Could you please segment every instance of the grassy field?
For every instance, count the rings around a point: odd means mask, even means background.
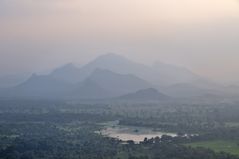
[[[215,141],[210,141],[198,142],[187,144],[187,146],[196,147],[194,148],[199,147],[208,148],[214,150],[216,152],[225,152],[235,155],[239,156],[239,140],[238,142],[236,141],[227,141],[221,140],[217,140]]]

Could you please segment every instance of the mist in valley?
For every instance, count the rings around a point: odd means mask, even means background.
[[[33,0],[1,0],[0,5],[0,159],[7,159],[167,159],[239,159],[239,153],[239,54],[239,2],[235,0],[157,0],[104,0],[100,1],[64,0],[41,1]]]

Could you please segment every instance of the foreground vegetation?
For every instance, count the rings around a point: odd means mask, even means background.
[[[173,105],[149,104],[137,104],[136,108],[134,104],[87,104],[67,103],[60,101],[24,101],[2,100],[0,103],[0,159],[95,159],[194,159],[236,159],[238,155],[238,150],[239,128],[236,123],[239,121],[238,116],[239,110],[236,105],[218,105],[215,107],[209,105],[201,106],[177,104]],[[95,132],[103,128],[101,123],[115,120],[119,120],[120,124],[129,125],[150,127],[154,129],[177,132],[178,136],[174,137],[166,136],[159,138],[145,139],[142,143],[136,144],[132,141],[123,142],[119,140],[101,136]]]
[[[216,152],[225,152],[235,155],[239,156],[239,141],[234,141],[230,140],[232,141],[226,140],[216,140],[212,141],[207,141],[195,142],[188,144],[185,145],[192,147],[193,148],[198,148],[198,147],[211,149],[215,151]]]

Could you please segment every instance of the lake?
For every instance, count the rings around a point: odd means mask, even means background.
[[[112,122],[111,123],[107,123],[104,127],[99,133],[105,136],[106,136],[119,139],[123,141],[133,140],[134,142],[138,143],[142,141],[146,138],[150,139],[151,138],[160,137],[163,135],[176,136],[176,134],[174,133],[168,133],[155,130],[151,129],[153,128],[140,127],[130,126],[125,126],[119,125],[116,123]]]

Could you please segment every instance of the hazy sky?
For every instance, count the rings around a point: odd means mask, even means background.
[[[101,54],[112,52],[120,54],[140,62],[147,63],[152,63],[155,61],[160,61],[185,66],[197,73],[221,81],[227,81],[239,82],[239,0],[0,0],[0,75],[25,72],[43,71],[63,64],[69,62],[74,62],[83,64]]]

